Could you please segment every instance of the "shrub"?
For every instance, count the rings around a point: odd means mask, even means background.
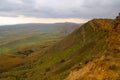
[[[46,72],[49,72],[51,69],[50,68],[46,68]]]
[[[114,64],[112,65],[110,65],[109,68],[111,70],[115,70],[117,66]]]
[[[60,63],[64,63],[65,61],[63,58],[60,62]]]

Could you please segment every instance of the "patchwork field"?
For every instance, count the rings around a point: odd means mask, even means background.
[[[54,41],[62,39],[62,37],[66,36],[67,34],[71,32],[76,28],[79,26],[77,24],[69,23],[57,23],[55,24],[22,24],[18,25],[4,26],[0,26],[0,54],[13,53],[17,52],[18,51],[27,47],[28,48],[34,48],[31,46],[37,46],[42,43],[45,42],[50,41]],[[73,27],[74,26],[76,27]]]

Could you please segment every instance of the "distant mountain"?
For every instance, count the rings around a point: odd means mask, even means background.
[[[24,28],[29,28],[27,29],[32,28],[40,28],[42,30],[47,32],[48,31],[56,31],[57,29],[57,32],[61,32],[65,33],[69,32],[68,33],[72,31],[78,27],[82,25],[82,24],[71,23],[65,22],[67,23],[33,23],[23,24],[9,25],[0,26],[0,30],[11,29],[17,29],[21,28],[19,29]]]
[[[75,30],[66,37],[60,41],[46,48],[41,49],[40,52],[35,52],[27,57],[25,62],[16,66],[9,70],[0,74],[0,78],[6,80],[4,79],[27,80],[107,80],[105,79],[112,80],[119,80],[120,78],[120,30],[120,15],[115,19],[94,19],[82,25],[82,26]]]

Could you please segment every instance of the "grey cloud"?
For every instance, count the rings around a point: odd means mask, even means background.
[[[21,15],[34,17],[47,18],[84,18],[88,19],[96,17],[111,17],[111,18],[115,17],[120,10],[120,0],[2,0],[0,3],[0,16],[17,16]]]

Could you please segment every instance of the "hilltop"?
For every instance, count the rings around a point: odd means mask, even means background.
[[[45,48],[41,48],[39,51],[35,52],[28,56],[24,58],[22,58],[23,62],[18,65],[16,65],[9,69],[1,71],[0,78],[2,80],[107,80],[105,79],[112,80],[119,80],[120,78],[120,30],[120,15],[116,17],[116,19],[94,19],[84,24],[80,27],[71,33],[63,39]],[[18,60],[19,61],[22,59]]]

